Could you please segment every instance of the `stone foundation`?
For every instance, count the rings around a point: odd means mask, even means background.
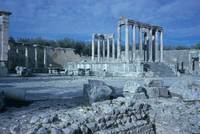
[[[8,71],[7,68],[4,63],[0,63],[0,78],[2,76],[6,76]]]

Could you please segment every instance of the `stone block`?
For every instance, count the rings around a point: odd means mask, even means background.
[[[83,91],[84,96],[87,97],[90,103],[101,101],[103,101],[111,98],[112,97],[112,93],[113,93],[112,89],[102,81],[96,80],[88,80],[88,84],[84,84]]]

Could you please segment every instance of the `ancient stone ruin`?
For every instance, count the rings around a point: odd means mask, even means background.
[[[42,46],[39,44],[28,44],[19,42],[14,46],[8,43],[8,19],[11,12],[0,11],[0,115],[0,134],[177,134],[198,134],[200,131],[200,83],[199,75],[200,63],[199,65],[200,54],[200,50],[164,50],[163,35],[164,29],[163,27],[145,23],[123,17],[118,20],[116,33],[106,34],[93,33],[91,43],[91,56],[83,56],[76,54],[72,48],[66,48],[47,46]],[[15,69],[14,74],[8,71],[14,63]],[[125,27],[125,42],[122,38],[122,28]]]

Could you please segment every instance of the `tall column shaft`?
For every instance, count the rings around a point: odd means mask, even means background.
[[[25,66],[28,67],[29,61],[29,60],[28,57],[29,59],[28,54],[28,48],[29,47],[25,46]]]
[[[160,34],[160,62],[163,62],[163,31],[161,31]]]
[[[153,54],[152,49],[152,29],[150,29],[149,34],[149,62],[152,62],[152,56],[153,58],[152,52]]]
[[[92,61],[94,61],[95,49],[95,37],[94,36],[96,35],[93,35],[92,38]]]
[[[128,62],[129,60],[129,27],[127,23],[126,22],[125,29],[125,61]]]
[[[109,61],[110,53],[110,40],[111,39],[107,38],[107,58]]]
[[[38,59],[37,46],[34,46],[34,54],[35,52],[34,56],[36,57],[34,57],[35,63],[35,68],[38,68]]]
[[[44,62],[44,66],[46,69],[47,65],[47,50],[48,49],[44,48],[44,60],[43,58]]]
[[[117,59],[119,60],[121,57],[121,26],[119,25],[117,29],[117,35],[118,33],[117,40]]]
[[[113,34],[112,43],[112,57],[114,61],[115,58],[115,43],[114,36]]]
[[[133,28],[133,32],[132,30],[133,34],[133,38],[132,51],[132,60],[135,61],[136,59],[136,26],[134,24]]]
[[[100,60],[100,39],[98,39],[97,48],[97,59],[99,63]]]
[[[139,56],[140,54],[140,59],[143,59],[143,49],[142,36],[142,28],[140,26],[139,31],[139,54],[140,52]]]
[[[4,61],[4,41],[3,43],[4,39],[4,29],[3,20],[3,16],[0,16],[1,17],[0,24],[0,44],[1,42],[0,47],[0,55],[1,53],[0,57],[0,61]]]
[[[155,62],[158,62],[159,58],[158,55],[159,57],[158,53],[159,55],[158,51],[159,53],[158,46],[158,31],[156,31],[155,34]]]
[[[103,60],[105,57],[105,38],[103,41]]]

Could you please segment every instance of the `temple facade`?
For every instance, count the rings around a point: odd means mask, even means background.
[[[148,24],[140,22],[122,17],[119,20],[117,28],[117,55],[115,58],[115,43],[114,34],[110,34],[113,36],[109,36],[104,34],[93,34],[92,41],[92,61],[96,60],[95,59],[95,50],[97,50],[97,57],[96,61],[101,63],[100,59],[101,55],[101,48],[103,48],[102,58],[105,59],[105,39],[111,39],[112,41],[112,61],[124,62],[129,63],[137,61],[146,62],[163,62],[163,33],[164,31],[162,27]],[[110,57],[110,41],[107,41],[107,58]],[[124,32],[125,38],[123,41],[122,37],[122,30],[123,26],[125,29],[125,34]],[[122,56],[122,45],[124,40],[125,44],[124,56],[123,54]],[[95,41],[97,45],[95,48]]]

